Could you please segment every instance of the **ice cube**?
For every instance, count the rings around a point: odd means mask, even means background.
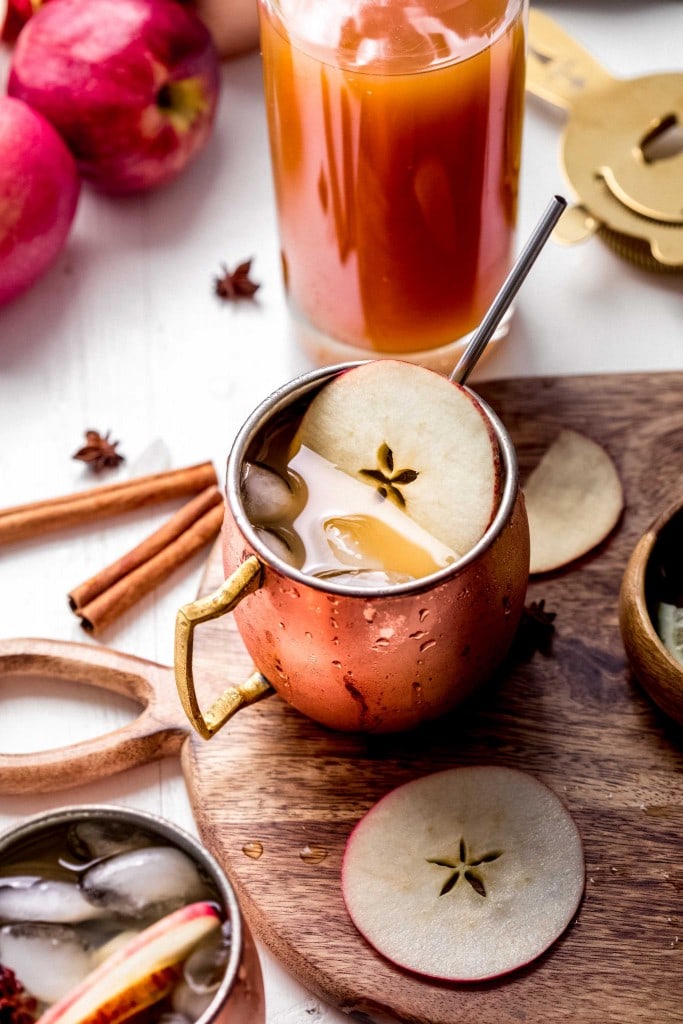
[[[78,822],[69,828],[67,840],[70,849],[79,857],[85,860],[107,857],[130,850],[154,845],[155,840],[147,833],[134,828],[129,823],[113,821],[101,822],[87,820]]]
[[[258,527],[256,531],[259,537],[274,554],[287,564],[295,567],[302,562],[298,561],[295,553],[281,534],[273,530]]]
[[[184,964],[183,969],[184,979],[192,991],[202,996],[216,991],[219,986],[224,975],[230,951],[231,941],[229,932],[224,925],[222,930],[215,930],[191,952]]]
[[[243,500],[246,513],[251,522],[256,525],[263,525],[288,519],[292,521],[296,516],[298,506],[301,502],[286,480],[273,469],[259,462],[246,462],[242,477]]]
[[[102,861],[87,870],[81,878],[81,886],[87,899],[98,906],[122,915],[139,916],[168,913],[182,905],[205,899],[212,900],[212,895],[203,881],[193,860],[175,847],[149,847],[143,849],[126,852]]]
[[[213,998],[213,993],[198,994],[184,981],[180,981],[175,987],[172,994],[172,1008],[174,1012],[181,1015],[191,1021],[197,1021],[210,1004]]]
[[[41,1002],[51,1003],[61,998],[91,971],[90,952],[74,929],[61,925],[37,923],[4,925],[0,930],[0,962],[14,972],[27,991]]]
[[[95,919],[102,916],[103,911],[88,901],[75,883],[52,880],[40,880],[29,885],[13,885],[11,879],[0,879],[0,920],[11,921],[23,921],[73,924]]]

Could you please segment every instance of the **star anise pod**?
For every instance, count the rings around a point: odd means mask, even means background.
[[[233,271],[229,271],[225,264],[221,265],[222,275],[214,278],[214,290],[216,295],[225,300],[235,300],[241,298],[252,298],[260,286],[249,278],[252,258],[239,264]]]
[[[86,444],[73,454],[72,458],[84,462],[96,473],[106,468],[114,468],[126,458],[116,450],[120,442],[110,440],[110,431],[103,436],[97,431],[88,429],[85,433]]]
[[[0,1024],[32,1024],[36,1019],[37,1002],[33,997],[27,994],[23,986],[18,980],[12,970],[0,964]]]
[[[555,629],[554,622],[557,613],[545,610],[545,599],[525,606],[515,642],[515,649],[520,657],[527,660],[537,651],[547,657],[551,655],[552,641]]]

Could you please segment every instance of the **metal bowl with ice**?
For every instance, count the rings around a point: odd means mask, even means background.
[[[30,818],[0,837],[0,970],[13,972],[25,1008],[29,1004],[45,1024],[74,1024],[104,1010],[106,1020],[123,1021],[143,1010],[150,1024],[211,1024],[219,1018],[235,986],[242,955],[242,924],[235,894],[217,862],[196,840],[163,818],[121,807],[95,805],[63,808]]]

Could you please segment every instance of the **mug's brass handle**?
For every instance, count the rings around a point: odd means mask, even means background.
[[[199,624],[219,617],[232,611],[242,599],[259,588],[262,581],[262,567],[256,556],[249,556],[214,593],[194,601],[180,608],[177,614],[175,632],[175,676],[178,693],[187,717],[198,733],[205,739],[210,739],[240,707],[251,704],[272,693],[273,689],[261,673],[255,672],[243,683],[229,688],[216,700],[206,713],[202,712],[196,694],[193,671],[193,636],[195,627]]]

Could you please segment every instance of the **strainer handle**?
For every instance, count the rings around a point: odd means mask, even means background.
[[[538,10],[532,8],[529,13],[529,40],[526,85],[527,90],[552,104],[567,109],[571,108],[576,98],[585,91],[601,90],[615,81],[600,64],[552,19]]]

